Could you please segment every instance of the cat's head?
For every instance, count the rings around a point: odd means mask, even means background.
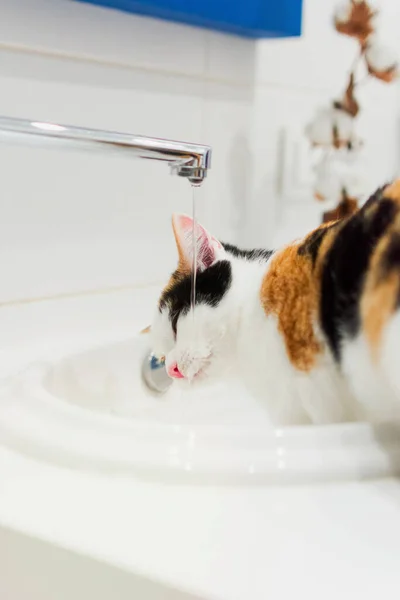
[[[194,226],[192,218],[182,215],[174,215],[172,223],[179,258],[177,267],[161,295],[154,320],[151,327],[152,349],[158,356],[164,356],[167,372],[172,377],[191,381],[213,376],[221,376],[232,362],[228,359],[233,350],[230,335],[233,297],[229,292],[232,286],[232,255],[227,252],[222,244],[199,224]],[[193,239],[196,239],[196,268],[195,302],[193,310],[192,284],[193,278]]]

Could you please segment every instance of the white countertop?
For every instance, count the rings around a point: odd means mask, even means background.
[[[203,598],[239,599],[292,598],[301,590],[310,598],[343,599],[364,598],[374,600],[378,597],[397,598],[400,575],[398,566],[400,547],[400,486],[393,480],[372,483],[303,487],[227,488],[166,485],[124,478],[94,475],[64,470],[24,459],[3,450],[0,455],[0,524],[7,526],[148,577],[197,594]]]
[[[0,526],[22,532],[100,560],[202,598],[227,600],[290,599],[303,595],[312,600],[397,598],[400,581],[400,484],[392,478],[375,482],[276,487],[270,486],[238,487],[172,484],[130,477],[104,475],[66,469],[35,461],[0,447]],[[5,340],[1,353],[3,376],[34,358],[54,357],[81,347],[122,338],[140,324],[130,316],[136,311],[136,291],[128,290],[106,295],[3,308],[0,314],[0,324]],[[2,547],[0,535],[0,555],[7,558],[7,547]],[[0,592],[7,574],[0,575]],[[60,334],[69,322],[65,335]],[[6,599],[15,600],[10,592]],[[178,597],[178,591],[167,598]]]

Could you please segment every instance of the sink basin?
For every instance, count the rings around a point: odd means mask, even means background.
[[[201,387],[183,387],[175,383],[165,395],[151,394],[142,382],[140,373],[142,358],[148,349],[146,336],[138,336],[131,339],[72,355],[52,363],[34,364],[22,373],[7,380],[0,389],[0,443],[39,459],[82,469],[140,474],[144,476],[194,482],[298,482],[337,479],[359,479],[386,476],[400,471],[400,424],[384,423],[373,426],[366,423],[353,423],[320,427],[308,426],[273,429],[265,409],[235,381]]]

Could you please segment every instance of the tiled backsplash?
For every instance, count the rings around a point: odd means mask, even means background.
[[[355,49],[350,41],[331,31],[330,14],[335,1],[305,0],[304,38],[258,42],[126,14],[64,0],[3,0],[0,5],[0,114],[45,120],[207,143],[213,146],[213,166],[198,199],[198,215],[220,238],[267,245],[276,228],[277,202],[284,202],[277,192],[279,173],[279,138],[285,126],[302,128],[316,106],[339,90]],[[167,168],[159,164],[2,145],[0,244],[2,275],[0,282],[0,303],[20,299],[156,281],[165,277],[174,264],[174,250],[170,228],[171,212],[191,212],[192,192],[187,182],[170,176]],[[398,89],[373,83],[364,93],[364,130],[367,141],[372,185],[391,176],[397,167]],[[394,18],[397,0],[385,0],[384,5],[388,30],[399,47]]]

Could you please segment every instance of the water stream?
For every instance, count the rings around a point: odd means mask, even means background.
[[[193,185],[192,183],[192,217],[193,221],[192,238],[192,262],[191,285],[191,308],[194,319],[194,312],[196,300],[196,289],[197,267],[198,245],[199,242],[198,237],[198,227],[196,213],[196,202],[198,194],[199,186]]]

